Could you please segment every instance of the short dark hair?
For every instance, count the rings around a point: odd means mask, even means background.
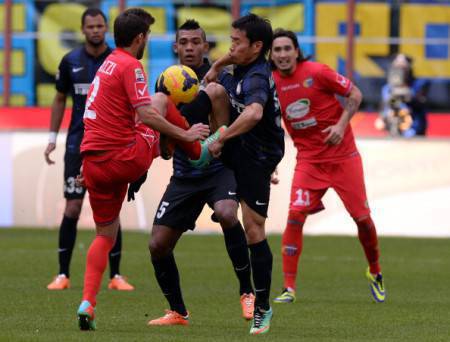
[[[130,8],[121,13],[115,20],[114,25],[114,37],[115,43],[117,47],[129,47],[132,43],[135,37],[142,33],[142,34],[146,35],[149,30],[150,25],[152,25],[155,21],[154,17],[151,14],[140,8]]]
[[[188,19],[180,26],[179,27],[176,32],[176,42],[178,39],[180,29],[181,30],[187,30],[191,31],[192,30],[196,30],[200,29],[202,33],[202,38],[205,42],[206,40],[206,36],[205,32],[198,22],[196,20],[192,19]]]
[[[287,30],[280,28],[278,28],[274,31],[272,43],[275,39],[282,37],[285,37],[290,39],[292,42],[294,46],[294,48],[298,49],[299,53],[298,57],[297,58],[297,62],[302,62],[310,59],[310,56],[305,57],[299,45],[298,39],[296,35],[293,31]],[[274,65],[272,61],[271,62],[271,63],[274,68]]]
[[[271,25],[269,20],[252,13],[250,13],[236,20],[232,23],[232,27],[241,31],[245,31],[250,43],[251,44],[257,41],[261,41],[263,44],[260,54],[260,56],[264,56],[269,50],[271,46],[272,39],[273,33]]]
[[[107,23],[107,19],[105,15],[100,9],[96,8],[87,8],[83,13],[81,18],[81,22],[82,26],[84,26],[86,17],[88,16],[95,17],[99,15],[101,15],[106,23]]]

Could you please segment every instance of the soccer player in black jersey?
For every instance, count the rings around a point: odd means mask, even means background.
[[[219,72],[225,65],[234,65],[232,71],[219,74],[218,83],[210,82],[205,90],[211,100],[213,109],[212,130],[224,124],[229,126],[216,142],[209,146],[210,153],[216,157],[221,156],[221,160],[234,171],[237,184],[237,194],[241,204],[244,226],[249,244],[251,265],[256,295],[254,317],[250,331],[252,335],[263,334],[269,330],[272,313],[269,301],[272,267],[272,254],[265,235],[265,223],[269,203],[271,175],[284,155],[284,134],[281,124],[281,112],[269,64],[265,58],[270,48],[273,34],[270,22],[254,14],[249,14],[233,21],[231,32],[231,45],[229,53],[214,63],[204,79],[208,81],[215,81]]]
[[[49,140],[47,147],[44,153],[46,162],[50,165],[55,163],[50,157],[51,152],[56,148],[56,138],[62,122],[68,93],[72,97],[73,101],[72,115],[66,141],[66,149],[64,159],[64,195],[66,202],[63,218],[60,226],[58,251],[59,263],[59,273],[47,287],[50,290],[62,290],[70,287],[70,278],[69,268],[77,231],[77,224],[86,190],[74,182],[80,171],[82,161],[80,153],[80,146],[84,132],[83,117],[88,89],[98,69],[112,50],[105,42],[105,35],[107,31],[107,23],[105,15],[100,9],[90,8],[83,13],[81,21],[81,30],[85,37],[85,43],[80,47],[74,49],[64,56],[59,66],[59,70],[56,76],[56,94],[52,105]],[[108,286],[110,289],[123,290],[131,290],[135,289],[119,273],[122,245],[120,228],[115,245],[109,255],[111,279]]]
[[[173,159],[173,175],[167,188],[160,202],[154,221],[149,247],[156,278],[170,306],[165,316],[150,321],[148,325],[188,325],[187,311],[181,293],[178,270],[173,254],[173,250],[178,240],[186,230],[194,229],[196,221],[205,205],[208,204],[214,211],[214,215],[221,225],[224,235],[226,248],[240,284],[240,298],[243,317],[249,320],[253,318],[254,302],[254,296],[251,281],[251,273],[249,257],[245,234],[241,224],[237,218],[238,200],[236,196],[236,183],[233,172],[227,168],[217,159],[212,161],[206,168],[198,169],[192,167],[186,154],[180,149],[176,147]],[[209,48],[204,31],[195,20],[188,20],[177,29],[174,51],[178,56],[181,63],[194,69],[200,81],[209,69],[210,65],[208,59],[204,57]],[[203,101],[209,101],[208,96],[202,91],[199,96],[204,97],[197,102],[183,105],[179,108],[190,124],[201,122],[208,124],[208,117],[211,106],[202,106]]]

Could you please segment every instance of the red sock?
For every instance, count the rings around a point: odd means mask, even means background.
[[[381,269],[379,263],[379,251],[377,235],[375,226],[370,216],[360,221],[356,222],[358,229],[358,236],[361,244],[364,250],[367,260],[369,264],[370,272],[373,274],[377,274],[381,272]]]
[[[174,125],[175,125],[186,130],[190,127],[186,119],[182,115],[173,102],[169,98],[167,104],[168,102],[167,109],[165,119]],[[201,154],[201,145],[199,141],[196,141],[192,143],[175,140],[176,143],[186,152],[190,159],[195,160],[199,159]]]
[[[88,300],[94,308],[96,304],[96,296],[99,290],[101,283],[103,274],[106,268],[108,260],[108,255],[114,244],[114,240],[105,236],[97,235],[91,244],[87,253],[86,268],[84,280],[83,296],[83,300]]]
[[[284,279],[284,287],[295,289],[296,287],[296,281],[298,262],[302,251],[303,239],[303,226],[306,218],[305,215],[299,212],[289,211],[287,225],[282,237],[282,259]]]

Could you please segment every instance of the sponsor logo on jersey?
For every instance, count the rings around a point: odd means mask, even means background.
[[[348,81],[349,83],[348,79],[347,79],[343,76],[339,74],[337,74],[337,76],[336,81],[344,88],[346,88],[348,85]]]
[[[308,88],[312,86],[314,82],[312,77],[308,78],[303,81],[303,87]]]
[[[317,125],[317,121],[315,117],[311,118],[297,122],[293,122],[291,123],[291,127],[296,130],[306,129],[307,128]]]
[[[82,70],[84,69],[83,65],[82,67],[73,67],[72,70],[73,73],[77,73]]]
[[[72,86],[74,86],[74,93],[77,95],[87,95],[91,84],[89,83],[76,83]]]
[[[139,99],[145,98],[149,98],[147,86],[147,83],[145,82],[137,82],[135,83],[136,97]]]
[[[106,59],[99,69],[99,72],[109,75],[111,75],[113,72],[117,64],[111,61],[107,60]]]
[[[145,82],[145,79],[144,74],[142,69],[138,68],[137,68],[134,70],[135,74],[136,82]]]
[[[287,91],[301,87],[300,86],[300,84],[296,83],[297,84],[286,85],[288,86],[283,86],[281,87],[281,91]]]
[[[301,118],[305,116],[309,113],[310,109],[310,103],[309,99],[307,99],[303,98],[289,104],[286,109],[286,115],[288,120],[292,120]]]

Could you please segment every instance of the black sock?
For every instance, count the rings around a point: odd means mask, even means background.
[[[182,113],[186,118],[190,125],[201,122],[208,124],[208,119],[209,115],[212,111],[212,106],[211,101],[208,95],[205,91],[200,91],[193,101],[189,105],[185,107]]]
[[[251,281],[251,269],[247,243],[244,231],[240,222],[238,222],[235,226],[223,230],[226,248],[233,265],[234,270],[239,281],[240,287],[240,295],[247,293],[253,293]]]
[[[259,307],[266,311],[270,308],[269,299],[271,283],[272,269],[273,257],[266,238],[265,240],[255,244],[249,245],[250,253],[250,257],[254,283],[255,287],[255,307]]]
[[[76,238],[77,232],[77,226],[78,218],[70,218],[64,215],[60,226],[59,233],[58,255],[59,261],[59,274],[64,274],[68,277],[70,277],[69,270],[71,259],[72,254]]]
[[[120,265],[121,256],[122,244],[122,236],[121,227],[119,224],[119,227],[116,239],[115,244],[109,254],[110,276],[112,279],[115,275],[119,275],[120,273],[119,269]]]
[[[175,311],[184,316],[186,316],[187,312],[182,296],[180,285],[179,275],[176,263],[174,257],[173,253],[170,254],[160,259],[151,259],[154,268],[155,276],[161,289],[169,304],[172,311]]]

